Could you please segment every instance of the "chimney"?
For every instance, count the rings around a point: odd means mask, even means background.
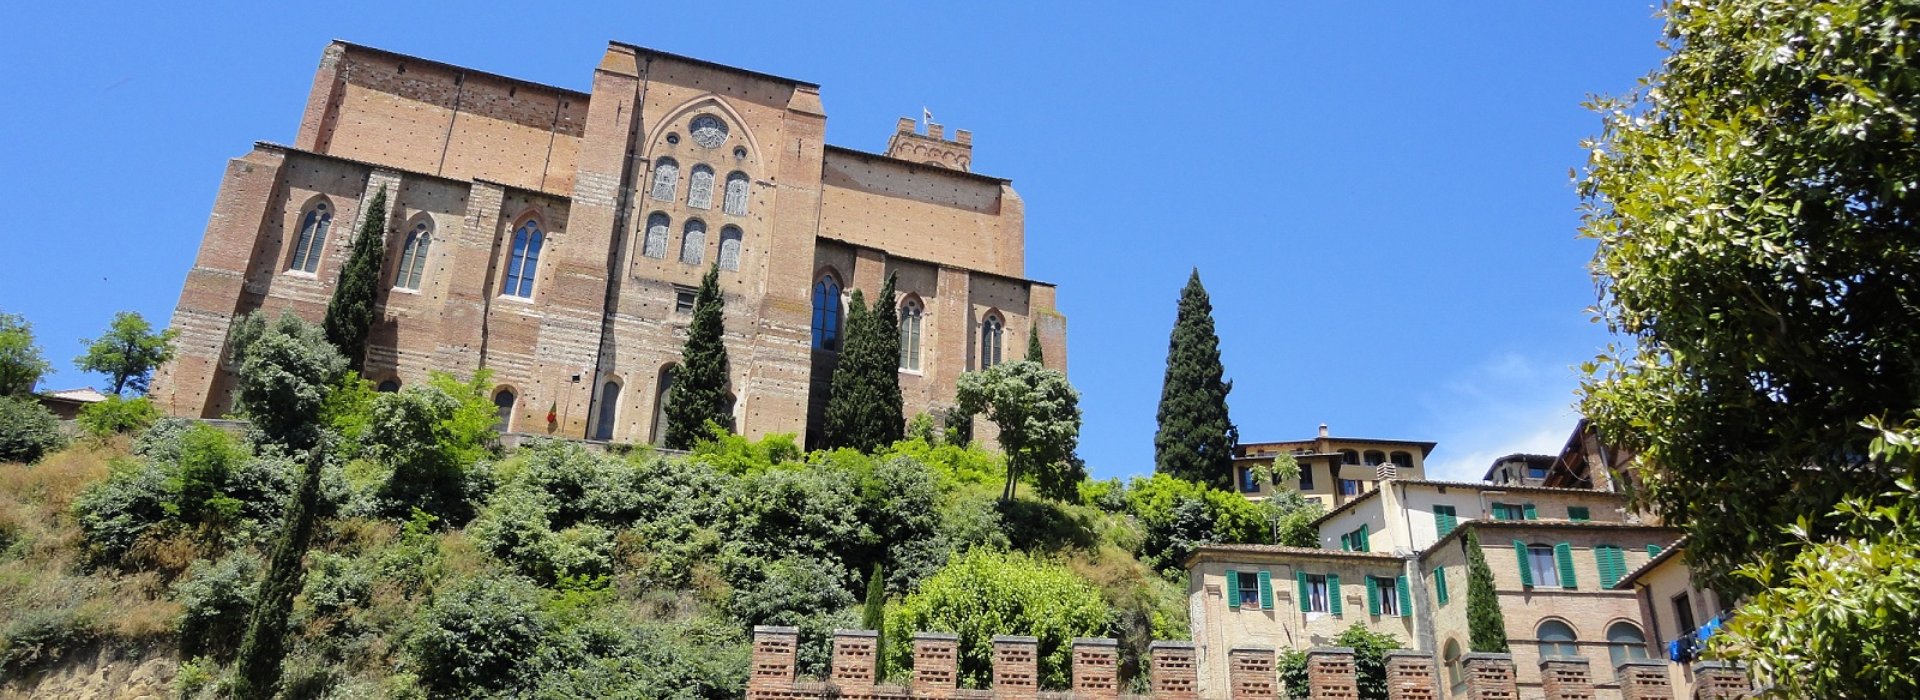
[[[1322,422],[1318,428],[1318,438],[1326,438],[1330,437],[1328,424]]]

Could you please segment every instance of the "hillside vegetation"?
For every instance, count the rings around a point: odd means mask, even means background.
[[[354,377],[329,393],[326,423],[338,439],[323,472],[319,528],[293,612],[281,697],[738,697],[745,683],[752,625],[792,625],[802,630],[802,673],[822,672],[831,629],[862,626],[861,600],[878,568],[891,672],[902,673],[912,630],[961,633],[963,684],[985,683],[987,641],[994,633],[1039,635],[1047,685],[1064,685],[1066,645],[1074,636],[1119,636],[1131,677],[1149,639],[1184,639],[1187,627],[1182,557],[1198,542],[1271,542],[1280,509],[1168,477],[1084,483],[1072,503],[1034,498],[1028,488],[1002,502],[1005,460],[976,446],[944,445],[927,433],[867,454],[850,450],[802,452],[786,434],[751,441],[717,430],[685,457],[544,440],[505,454],[496,449],[485,379],[438,378],[394,394],[375,394]],[[283,507],[296,488],[301,465],[270,444],[191,421],[165,420],[123,436],[106,426],[29,464],[0,464],[0,679],[20,683],[79,650],[105,643],[179,654],[182,697],[218,697],[230,669]]]

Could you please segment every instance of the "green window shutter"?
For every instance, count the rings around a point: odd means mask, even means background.
[[[1327,577],[1328,596],[1330,613],[1340,617],[1343,613],[1343,602],[1340,590],[1340,578],[1337,574],[1329,573]]]
[[[1573,506],[1568,508],[1568,518],[1573,521],[1582,522],[1590,520],[1590,511],[1588,507],[1580,506]]]
[[[1493,502],[1490,507],[1492,512],[1493,519],[1498,520],[1509,520],[1509,512],[1505,503]]]
[[[1594,551],[1600,583],[1603,589],[1611,589],[1624,575],[1624,561],[1620,548],[1612,545],[1596,545]]]
[[[1363,524],[1357,531],[1357,551],[1370,551],[1370,545],[1369,534],[1367,525]]]
[[[1301,612],[1310,612],[1310,601],[1308,581],[1308,574],[1303,570],[1296,569],[1297,596],[1298,606]]]
[[[1240,608],[1238,589],[1239,582],[1237,577],[1238,573],[1233,569],[1227,569],[1225,574],[1226,580],[1226,594],[1229,601],[1230,609],[1236,609]]]
[[[1457,517],[1453,506],[1434,506],[1435,525],[1438,537],[1446,537],[1457,525]]]
[[[1397,597],[1397,609],[1400,617],[1407,617],[1411,615],[1412,602],[1408,577],[1403,574],[1398,576],[1395,583],[1395,590]]]
[[[1531,574],[1528,547],[1523,541],[1515,540],[1512,543],[1516,553],[1521,582],[1524,587],[1533,587],[1533,579]]]
[[[1576,572],[1570,543],[1562,542],[1555,545],[1554,549],[1560,575],[1562,587],[1566,589],[1578,589],[1575,577]]]
[[[1524,519],[1529,521],[1538,519],[1538,513],[1535,504],[1529,502],[1529,503],[1524,504]]]
[[[1651,544],[1647,545],[1648,557],[1653,557],[1657,556],[1661,553],[1662,549],[1659,545]]]
[[[1264,610],[1272,610],[1274,606],[1274,596],[1272,588],[1271,575],[1270,571],[1266,570],[1262,570],[1258,572],[1258,583],[1261,607]]]
[[[1445,606],[1449,601],[1449,594],[1446,580],[1444,567],[1436,567],[1433,571],[1434,576],[1436,597],[1438,605]]]
[[[1369,615],[1377,617],[1381,614],[1381,604],[1380,600],[1379,583],[1380,579],[1370,576],[1366,577],[1366,587]]]

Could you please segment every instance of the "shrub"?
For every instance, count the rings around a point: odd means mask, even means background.
[[[56,417],[32,398],[0,396],[0,462],[16,462],[30,464],[39,460],[42,456],[63,446],[65,442]]]
[[[750,665],[750,646],[738,626],[724,621],[702,618],[686,623],[644,625],[630,631],[598,620],[575,628],[556,639],[539,664],[543,672],[525,695],[540,700],[568,700],[591,697],[615,697],[642,700],[716,700],[741,697]]]
[[[896,668],[910,667],[911,647],[906,642],[914,631],[943,631],[960,635],[959,676],[971,687],[984,687],[991,670],[991,638],[996,635],[1028,635],[1038,637],[1038,661],[1043,687],[1060,688],[1066,684],[1073,637],[1105,636],[1112,627],[1113,613],[1096,588],[1066,568],[1021,554],[975,550],[956,558],[888,612],[887,629],[896,631],[888,651]]]
[[[549,635],[549,623],[539,606],[546,595],[528,580],[515,576],[481,576],[439,595],[421,613],[415,630],[406,646],[421,683],[436,696],[468,694],[474,691],[502,691],[515,686],[521,681],[516,671],[535,655]]]
[[[92,641],[96,636],[96,631],[88,619],[71,606],[20,611],[0,631],[0,678],[16,678],[31,670],[59,660],[66,654]]]
[[[156,422],[162,417],[160,412],[146,396],[128,400],[116,395],[108,395],[105,400],[82,407],[77,415],[77,422],[89,435],[99,438],[142,431]]]
[[[250,553],[234,552],[215,562],[200,560],[194,562],[185,578],[174,586],[174,597],[184,606],[179,626],[183,657],[208,655],[221,659],[229,659],[238,647],[257,593],[262,562]]]
[[[122,461],[114,463],[109,476],[80,494],[75,500],[72,507],[93,561],[115,565],[122,561],[139,541],[169,522],[169,506],[174,501],[166,471],[149,463]]]
[[[483,370],[467,383],[444,373],[434,372],[427,383],[410,386],[399,392],[379,394],[372,400],[366,433],[366,452],[392,470],[380,492],[381,510],[390,515],[404,515],[416,507],[457,523],[472,517],[470,469],[490,454],[497,435],[492,429],[496,410],[487,395],[490,374]]]
[[[373,580],[372,574],[360,561],[324,552],[317,552],[310,556],[310,563],[301,596],[306,601],[309,615],[314,618],[326,618],[340,616],[352,609],[366,605],[372,594]]]

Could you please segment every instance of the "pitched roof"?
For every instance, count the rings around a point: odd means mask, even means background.
[[[1622,577],[1613,587],[1617,590],[1624,590],[1632,588],[1632,584],[1639,578],[1683,551],[1688,541],[1688,537],[1684,536],[1652,558],[1649,561]]]
[[[1626,498],[1623,494],[1599,490],[1508,484],[1504,485],[1481,482],[1467,482],[1438,480],[1393,479],[1380,482],[1380,486],[1336,507],[1311,523],[1316,526],[1338,514],[1346,511],[1380,492],[1389,483],[1465,488],[1487,491],[1584,494],[1616,498],[1622,500]]]
[[[1190,568],[1203,559],[1229,558],[1235,555],[1250,555],[1287,556],[1375,561],[1383,563],[1404,561],[1405,557],[1391,553],[1346,551],[1298,547],[1282,545],[1236,544],[1207,544],[1198,546],[1182,563],[1183,568]]]
[[[41,392],[42,397],[49,399],[88,403],[100,402],[106,400],[107,396],[91,387],[82,387],[82,388]]]

